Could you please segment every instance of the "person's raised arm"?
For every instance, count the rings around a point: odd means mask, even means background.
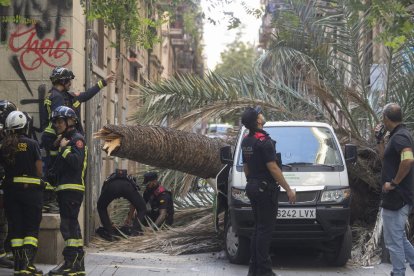
[[[109,75],[103,79],[102,79],[94,86],[90,88],[86,91],[82,93],[81,93],[75,98],[80,102],[85,102],[89,100],[93,97],[102,89],[108,85],[106,84],[113,82],[114,78],[115,78],[114,74],[111,74]]]

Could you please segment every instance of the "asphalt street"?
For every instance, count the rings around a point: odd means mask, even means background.
[[[103,275],[132,276],[130,275],[157,276],[189,275],[200,276],[242,276],[247,275],[247,266],[230,264],[225,257],[223,253],[209,253],[190,255],[176,256],[172,256],[156,253],[103,252],[89,252],[86,259],[86,265],[87,275],[94,276]],[[363,267],[349,263],[344,267],[338,268],[330,267],[326,265],[320,255],[314,252],[304,251],[297,252],[279,252],[273,257],[274,271],[279,275],[286,276],[301,275],[305,276],[352,275],[389,275],[391,268],[391,264],[380,264],[369,267]],[[12,275],[12,270],[0,269],[0,275]],[[54,267],[48,265],[38,265],[45,272]],[[406,276],[414,276],[414,274],[411,270],[407,270]]]

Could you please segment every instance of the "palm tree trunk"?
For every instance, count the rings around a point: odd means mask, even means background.
[[[94,137],[105,141],[103,148],[109,155],[125,158],[149,165],[162,168],[166,168],[180,171],[204,178],[210,178],[216,176],[223,166],[220,160],[220,148],[228,145],[219,139],[210,138],[203,135],[181,131],[169,128],[156,126],[126,125],[105,125],[99,132],[94,135]]]

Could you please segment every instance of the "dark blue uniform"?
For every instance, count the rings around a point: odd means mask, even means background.
[[[54,171],[56,175],[57,185],[55,190],[57,193],[57,198],[61,220],[60,230],[65,241],[65,248],[63,254],[65,257],[73,258],[74,255],[84,255],[83,248],[83,241],[78,220],[79,211],[83,200],[83,196],[85,189],[84,177],[87,163],[87,150],[83,136],[75,129],[65,133],[64,137],[70,141],[66,147],[59,148]]]
[[[36,166],[36,162],[41,160],[39,145],[36,141],[21,134],[18,139],[18,143],[16,147],[15,160],[13,164],[6,162],[5,152],[5,148],[0,149],[1,162],[4,167],[5,175],[3,186],[4,190],[4,201],[6,214],[8,221],[9,232],[13,253],[15,257],[15,272],[27,268],[28,262],[23,269],[21,261],[24,253],[28,260],[32,263],[37,250],[39,228],[42,217],[43,197],[43,183],[37,173]]]
[[[2,258],[6,257],[5,243],[8,231],[7,222],[6,216],[4,208],[4,194],[3,187],[4,173],[4,169],[0,161],[0,201],[2,202],[2,206],[0,208],[0,258]],[[1,142],[2,138],[0,133],[0,150],[1,148]]]
[[[87,101],[96,95],[101,89],[107,85],[105,80],[100,80],[97,84],[86,91],[77,95],[67,91],[62,92],[53,87],[49,92],[48,96],[44,102],[44,107],[45,109],[41,115],[41,127],[44,131],[41,138],[41,145],[46,151],[46,156],[43,160],[44,164],[43,174],[46,175],[49,169],[53,164],[57,155],[57,147],[54,147],[53,144],[57,137],[50,120],[51,116],[53,110],[60,106],[66,106],[72,108],[75,112],[79,121],[77,128],[83,136],[84,132],[80,121],[81,109],[81,103]]]
[[[53,110],[60,106],[65,106],[69,107],[74,110],[78,118],[80,118],[80,107],[81,103],[87,101],[93,97],[103,88],[107,85],[105,80],[100,80],[96,85],[88,89],[86,92],[81,93],[80,92],[78,96],[71,92],[65,91],[62,92],[53,87],[49,92],[49,96],[45,99],[44,104],[46,111],[43,116],[45,117],[41,119],[42,124],[42,128],[45,129],[45,133],[56,135],[50,123],[51,114]],[[80,123],[78,129],[82,135],[83,133],[83,129]]]
[[[267,168],[266,163],[277,160],[275,147],[275,143],[266,132],[262,130],[258,130],[254,135],[245,136],[242,142],[242,152],[243,164],[247,165],[249,173],[247,177],[246,193],[251,203],[255,223],[255,227],[251,239],[251,252],[250,271],[255,271],[255,275],[271,275],[272,271],[272,265],[269,253],[269,248],[276,220],[277,212],[277,196],[279,188],[272,176],[270,172]]]
[[[116,198],[124,198],[128,200],[135,208],[137,212],[137,218],[140,223],[143,223],[146,212],[146,205],[143,198],[138,191],[138,187],[134,181],[134,180],[129,177],[116,177],[115,173],[104,182],[101,193],[97,203],[97,207],[100,219],[103,226],[109,235],[113,235],[112,226],[107,210],[108,205]],[[135,226],[137,230],[141,230],[139,223],[134,220]]]

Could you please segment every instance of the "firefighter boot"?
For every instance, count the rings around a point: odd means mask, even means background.
[[[256,276],[256,264],[251,260],[250,259],[248,272],[247,276]]]
[[[14,261],[14,274],[15,276],[20,275],[20,271],[22,260],[22,248],[14,248],[12,249]]]
[[[13,261],[9,260],[6,253],[2,253],[4,254],[0,255],[0,267],[2,268],[6,268],[13,269],[14,267]]]
[[[34,262],[35,257],[37,252],[37,248],[29,245],[30,246],[25,246],[22,251],[22,260],[20,270],[20,275],[41,276],[43,276],[43,272],[35,267]]]
[[[83,249],[84,248],[78,248],[78,254],[77,256],[75,268],[76,268],[76,275],[78,276],[82,276],[86,275],[85,270],[85,265],[84,261],[85,257],[85,253]]]
[[[64,251],[63,249],[64,262],[59,265],[50,271],[49,271],[48,275],[51,276],[64,276],[69,275],[73,276],[77,275],[75,269],[76,262],[77,256],[77,252],[72,248],[65,247]]]

